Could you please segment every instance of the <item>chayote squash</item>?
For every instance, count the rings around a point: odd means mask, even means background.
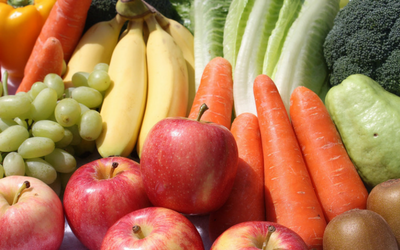
[[[376,82],[372,79],[362,74],[354,74],[345,79],[342,83],[331,88],[328,92],[325,99],[325,104],[341,136],[348,153],[364,183],[370,188],[389,179],[400,178],[400,97],[393,94],[385,90]]]

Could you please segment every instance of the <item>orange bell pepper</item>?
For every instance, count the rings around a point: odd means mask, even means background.
[[[18,78],[22,78],[24,73],[24,68],[32,50],[36,40],[56,0],[0,0],[0,65],[9,72],[10,77]]]

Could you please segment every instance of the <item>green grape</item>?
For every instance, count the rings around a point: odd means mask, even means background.
[[[88,83],[89,87],[93,88],[99,91],[104,91],[108,89],[111,83],[111,80],[109,75],[106,71],[102,70],[93,70],[95,71],[91,72],[88,79]]]
[[[32,135],[36,137],[46,137],[51,139],[55,142],[57,142],[61,140],[64,136],[64,127],[63,127],[58,123],[54,121],[46,120],[42,120],[34,123],[32,127]]]
[[[76,100],[78,102],[83,104],[89,108],[96,108],[100,106],[103,100],[103,97],[101,93],[97,90],[90,87],[82,86],[73,90],[72,94],[72,98]]]
[[[45,120],[49,118],[54,111],[55,108],[57,104],[57,94],[55,90],[51,88],[45,88],[39,93],[33,101],[32,104],[31,116],[34,121]]]
[[[74,99],[70,98],[66,98],[68,99],[63,99],[59,101],[55,108],[54,113],[56,119],[58,123],[64,127],[69,127],[74,125],[78,122],[80,118],[81,110],[79,103]]]
[[[79,104],[81,108],[81,117],[86,111],[90,110],[87,106],[81,103],[79,103]]]
[[[71,131],[67,128],[64,128],[63,138],[59,141],[55,142],[55,147],[58,148],[63,148],[67,147],[71,143],[73,139],[73,135]]]
[[[62,98],[71,98],[72,96],[72,91],[76,88],[74,87],[68,87],[70,88],[66,88],[64,91],[64,97]]]
[[[22,126],[28,130],[28,122],[32,122],[32,120],[28,119],[22,119],[18,117],[14,118],[13,121],[15,121],[17,124]]]
[[[40,82],[36,82],[32,85],[31,89],[32,97],[35,99],[38,94],[44,89],[47,88],[47,85],[42,82],[38,81]]]
[[[17,150],[22,143],[27,139],[29,138],[29,134],[28,130],[24,127],[20,125],[15,125],[10,127],[9,127],[3,131],[0,135],[0,151],[3,152],[9,152]]]
[[[8,118],[0,118],[0,132],[4,131],[7,128],[14,125],[18,125],[18,124],[14,119]]]
[[[75,126],[68,127],[68,128],[73,135],[73,138],[70,144],[72,146],[80,144],[82,138],[81,137],[79,133],[78,125],[73,125]]]
[[[99,112],[95,110],[89,110],[82,114],[78,127],[80,136],[85,140],[90,141],[96,140],[99,136],[102,130],[102,118]]]
[[[77,87],[82,86],[88,86],[88,82],[87,80],[89,76],[89,73],[85,72],[77,72],[73,74],[71,81],[73,85],[73,86]]]
[[[53,73],[50,73],[46,75],[43,82],[45,83],[47,87],[52,88],[57,92],[57,98],[60,99],[61,99],[64,93],[65,88],[64,83],[61,77],[57,74]]]
[[[34,101],[33,100],[33,99],[29,93],[27,92],[19,92],[14,95],[19,96],[23,96],[29,99],[30,102]]]
[[[109,66],[107,63],[99,63],[94,67],[93,71],[100,70],[104,70],[102,71],[108,72]]]
[[[42,157],[49,154],[53,151],[55,147],[55,143],[50,138],[42,137],[31,137],[27,139],[18,147],[18,152],[24,159],[28,159],[33,158]]]
[[[3,161],[3,165],[4,171],[5,176],[17,175],[24,176],[26,167],[25,162],[21,155],[20,155],[16,152],[10,152],[10,153],[6,155]]]
[[[30,111],[31,107],[31,103],[30,98],[24,95],[6,95],[8,96],[4,96],[0,97],[0,118],[11,118],[20,117],[24,115]]]
[[[0,163],[0,179],[4,177],[4,169],[2,165]]]
[[[55,181],[57,177],[57,173],[54,167],[46,161],[41,158],[31,158],[33,159],[29,159],[25,160],[26,166],[26,175],[37,178],[47,184],[51,184]]]
[[[55,168],[57,172],[63,173],[67,173],[71,172],[75,170],[77,165],[76,161],[73,155],[64,150],[59,148],[55,148],[53,152],[45,156],[45,160]]]

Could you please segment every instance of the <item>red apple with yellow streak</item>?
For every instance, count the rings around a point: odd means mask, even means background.
[[[62,204],[60,199],[54,191],[46,184],[38,179],[27,176],[10,176],[0,179],[0,249],[41,249],[56,250],[60,248],[64,236],[65,222]]]
[[[107,232],[102,243],[101,250],[105,250],[128,249],[133,250],[137,249],[156,250],[204,250],[202,239],[199,233],[191,221],[181,214],[170,209],[158,207],[148,207],[132,212],[118,220]]]
[[[123,157],[109,157],[92,161],[78,168],[70,178],[65,189],[63,201],[67,220],[72,231],[79,240],[89,249],[99,249],[102,241],[107,231],[114,223],[125,215],[131,212],[151,205],[143,187],[139,164],[133,160]]]
[[[289,250],[309,250],[303,239],[296,233],[292,230],[280,224],[266,221],[250,221],[248,222],[242,222],[231,227],[222,233],[213,243],[210,250],[240,250],[244,249],[249,250],[255,250],[259,249],[266,250],[282,249]]]
[[[220,208],[226,201],[232,189],[238,166],[238,151],[236,142],[231,132],[224,126],[208,122],[200,121],[201,115],[209,108],[204,104],[200,109],[197,120],[182,118],[165,118],[154,125],[147,136],[144,143],[140,161],[144,187],[149,198],[154,206],[165,207],[186,214],[205,214]]]

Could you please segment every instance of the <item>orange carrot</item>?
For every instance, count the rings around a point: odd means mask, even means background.
[[[264,190],[263,177],[264,179],[263,160],[261,138],[258,121],[257,117],[253,114],[249,113],[243,113],[236,117],[232,124],[231,131],[235,138],[238,146],[239,159],[238,168],[233,188],[229,197],[225,204],[218,210],[210,214],[209,221],[209,235],[212,242],[223,232],[230,227],[239,223],[249,221],[265,221]]]
[[[293,92],[291,96],[290,114],[294,130],[301,148],[315,189],[325,214],[327,221],[344,212],[351,209],[356,208],[362,209],[366,208],[366,203],[368,194],[367,190],[348,155],[340,136],[324,104],[317,94],[305,87],[297,87]]]
[[[304,160],[287,112],[283,102],[275,84],[267,75],[258,75],[254,82],[253,88],[262,141],[264,165],[265,202],[266,206],[267,220],[272,222],[276,222],[288,227],[300,235],[309,247],[311,249],[322,249],[322,240],[324,231],[327,223],[324,217],[323,211],[314,189]]]
[[[43,81],[46,75],[50,73],[54,73],[60,75],[62,71],[63,65],[63,52],[60,41],[56,38],[50,36],[43,45],[42,51],[37,57],[35,61],[31,66],[28,71],[24,76],[16,92],[28,92],[31,88],[34,83],[39,81]]]
[[[192,119],[196,119],[200,106],[205,102],[209,108],[202,116],[202,120],[216,123],[224,126],[230,129],[233,104],[233,90],[232,67],[228,60],[221,57],[215,57],[206,66],[203,72],[201,80],[193,102],[191,110],[188,117]]]
[[[37,56],[41,54],[42,48],[46,40],[50,37],[54,37],[61,41],[64,54],[64,59],[67,64],[82,34],[86,20],[87,14],[92,1],[93,0],[57,0],[52,9],[37,39],[25,68],[24,74],[26,75],[30,70],[35,61]]]

